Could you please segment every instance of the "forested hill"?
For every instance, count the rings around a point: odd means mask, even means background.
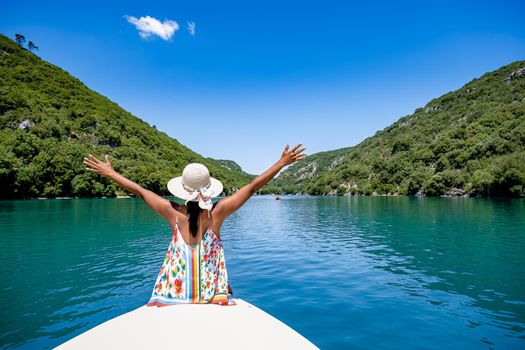
[[[268,187],[268,191],[281,191],[289,193],[330,194],[422,194],[430,195],[461,194],[489,196],[525,196],[525,61],[517,61],[473,80],[459,89],[432,100],[425,107],[416,109],[414,113],[403,118],[354,147],[313,154],[287,168]]]
[[[247,183],[254,177],[245,173],[233,162],[203,157],[123,109],[107,98],[91,90],[65,71],[45,61],[23,48],[7,37],[0,35],[0,183],[2,187],[0,198],[19,198],[73,196],[113,196],[121,191],[120,187],[100,175],[86,171],[81,159],[89,153],[102,157],[106,153],[110,155],[115,169],[143,186],[160,194],[167,194],[166,183],[172,177],[180,175],[185,165],[190,162],[200,162],[208,167],[212,176],[222,180],[226,193]],[[184,116],[174,116],[174,122],[183,120]]]

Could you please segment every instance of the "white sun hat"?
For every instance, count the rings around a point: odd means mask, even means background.
[[[175,196],[184,200],[186,205],[190,201],[198,201],[201,209],[207,209],[209,214],[213,204],[211,199],[221,194],[223,190],[223,184],[218,180],[210,176],[209,170],[205,165],[198,163],[190,163],[185,167],[181,176],[173,178],[167,182],[168,191]]]

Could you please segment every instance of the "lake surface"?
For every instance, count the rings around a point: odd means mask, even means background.
[[[361,197],[318,197],[284,196],[278,201],[269,196],[255,196],[226,220],[221,229],[230,281],[234,295],[254,304],[292,327],[322,349],[525,349],[525,200],[498,200],[459,198]],[[7,349],[51,348],[109,319],[144,305],[148,300],[171,238],[169,226],[139,199],[77,199],[71,200],[0,201],[0,288],[1,294],[0,347]]]

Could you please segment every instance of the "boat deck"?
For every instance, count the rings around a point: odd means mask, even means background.
[[[236,306],[224,306],[209,304],[186,304],[161,307],[149,307],[145,305],[101,324],[60,345],[55,349],[150,349],[179,348],[191,349],[319,349],[300,334],[279,320],[253,305],[239,298],[235,298]]]

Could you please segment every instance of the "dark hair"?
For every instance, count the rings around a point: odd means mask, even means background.
[[[201,209],[198,204],[198,202],[192,201],[191,201],[187,203],[187,212],[189,224],[189,230],[193,237],[196,237],[198,230],[198,221],[201,210]]]
[[[199,206],[198,202],[194,201],[189,201],[187,204],[187,212],[189,224],[189,230],[193,237],[196,237],[198,232],[198,228],[199,218],[201,212],[201,208]],[[213,204],[211,211],[212,211],[215,206],[218,202],[218,201]]]

